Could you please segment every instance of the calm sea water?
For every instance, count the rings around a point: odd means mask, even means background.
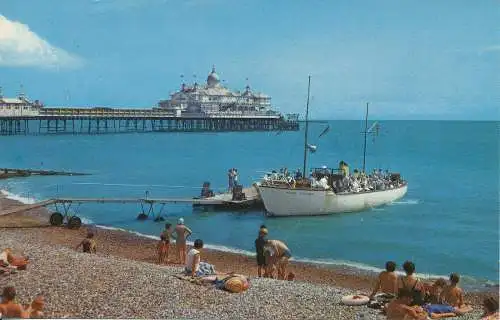
[[[295,257],[327,263],[352,265],[365,268],[382,267],[387,259],[397,261],[400,266],[407,258],[415,261],[419,273],[446,275],[453,271],[466,275],[464,282],[498,282],[499,262],[499,122],[383,121],[378,138],[368,141],[367,168],[385,168],[400,172],[409,182],[409,191],[405,198],[387,206],[362,212],[319,217],[281,218],[267,218],[260,212],[240,213],[194,212],[190,205],[168,205],[163,209],[172,224],[181,216],[194,231],[193,238],[201,238],[211,245],[253,252],[253,242],[261,223],[268,225],[271,238],[283,239],[290,247]],[[303,132],[261,133],[176,133],[127,134],[88,136],[24,136],[0,137],[0,167],[38,168],[90,172],[92,176],[70,177],[33,177],[0,182],[0,188],[23,197],[41,199],[53,197],[143,197],[147,190],[150,197],[197,196],[203,181],[210,181],[215,189],[226,189],[228,167],[238,167],[241,183],[248,185],[257,180],[267,169],[285,167],[295,169],[302,166]],[[318,151],[309,158],[310,166],[335,165],[341,160],[348,162],[352,169],[362,166],[362,121],[330,121],[331,130],[327,135],[317,138],[327,124],[311,123],[311,143],[318,145]],[[78,214],[96,224],[122,228],[150,235],[158,235],[163,225],[152,221],[139,222],[135,219],[140,210],[140,205],[85,204],[75,208]]]

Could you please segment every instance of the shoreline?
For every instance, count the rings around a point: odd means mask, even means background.
[[[42,208],[27,212],[0,217],[0,243],[13,249],[15,253],[29,255],[31,263],[27,270],[0,279],[1,286],[15,285],[22,301],[33,298],[37,293],[42,292],[47,295],[47,317],[52,318],[68,317],[75,318],[159,318],[219,319],[237,319],[258,318],[278,320],[298,317],[312,319],[355,319],[360,312],[367,313],[375,317],[380,311],[365,306],[351,307],[340,304],[341,297],[350,294],[369,294],[376,278],[376,273],[344,266],[323,266],[305,262],[291,261],[288,270],[295,273],[295,281],[286,281],[258,278],[255,258],[247,255],[205,248],[202,252],[202,260],[213,264],[218,273],[236,272],[250,277],[251,287],[247,292],[240,294],[231,294],[212,288],[201,287],[172,278],[184,268],[179,264],[159,265],[156,260],[157,240],[126,231],[106,229],[98,226],[86,225],[77,230],[60,227],[48,226],[48,211]],[[76,245],[83,239],[89,229],[94,231],[97,248],[97,255],[86,254],[75,250]],[[466,292],[465,301],[475,308],[467,319],[475,319],[481,310],[482,299],[490,293],[486,292]],[[19,201],[8,199],[0,195],[0,207],[20,205]],[[22,228],[18,226],[3,227],[6,221],[23,224],[28,217],[33,225]],[[233,308],[245,309],[236,318]],[[118,301],[110,306],[108,298]],[[97,290],[98,296],[89,294]],[[168,257],[174,257],[172,250]],[[166,309],[158,309],[160,305]]]
[[[382,271],[385,260],[381,259],[381,267],[368,266],[364,267],[348,264],[316,261],[305,258],[300,258],[295,261],[293,256],[289,265],[290,270],[296,274],[296,279],[314,283],[325,283],[324,279],[319,279],[314,275],[306,275],[302,277],[296,272],[312,270],[316,273],[321,273],[325,278],[329,272],[334,278],[338,278],[340,285],[357,290],[370,291],[378,275]],[[121,239],[129,243],[136,241],[143,243],[145,240],[150,246],[159,241],[159,236],[140,233],[135,231],[113,226],[98,225],[87,219],[91,223],[86,223],[86,217],[81,217],[83,221],[81,229],[97,229],[101,232],[108,232],[112,238]],[[231,259],[247,265],[244,269],[248,269],[253,265],[256,273],[257,268],[254,253],[246,250],[218,245],[205,244],[204,251],[213,255],[216,261],[226,260],[220,257],[226,255]],[[17,214],[16,218],[23,223],[27,222],[29,228],[37,226],[53,228],[49,223],[49,214],[45,208],[40,208]],[[499,283],[486,279],[478,279],[464,275],[460,275],[464,278],[471,278],[482,282],[477,284],[462,283],[462,287],[470,293],[487,294],[499,289]],[[0,211],[24,204],[23,198],[4,190],[0,190]],[[425,274],[416,272],[417,276],[426,283],[441,277],[448,279],[448,275]],[[0,214],[0,228],[5,227],[17,228],[14,226],[5,225]],[[336,282],[326,281],[334,286]],[[396,272],[402,275],[403,271],[397,270]],[[63,232],[67,228],[60,228]],[[26,199],[28,204],[31,199]],[[187,242],[192,245],[192,240]],[[352,277],[357,279],[352,282]],[[82,238],[86,235],[82,233]]]

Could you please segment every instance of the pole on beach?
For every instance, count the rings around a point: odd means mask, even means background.
[[[305,136],[304,149],[303,170],[303,177],[305,180],[306,176],[306,169],[307,159],[308,139],[308,114],[309,110],[310,92],[311,77],[309,74],[308,79],[308,91],[306,107],[305,124]]]
[[[364,139],[363,158],[363,173],[365,173],[366,155],[367,138],[368,124],[368,112],[369,104],[367,101],[366,106],[365,125],[364,135]]]

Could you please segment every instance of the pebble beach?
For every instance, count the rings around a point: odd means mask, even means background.
[[[45,318],[130,318],[195,319],[358,319],[359,313],[366,313],[366,319],[386,319],[377,311],[364,306],[353,307],[342,305],[340,301],[343,295],[369,292],[374,279],[372,275],[336,268],[328,268],[300,263],[292,263],[290,268],[296,275],[296,282],[257,278],[254,258],[241,255],[211,250],[204,251],[202,259],[214,264],[218,272],[234,272],[250,276],[251,286],[248,291],[239,294],[229,293],[210,286],[200,286],[174,277],[181,272],[182,266],[174,264],[158,265],[155,261],[156,241],[120,231],[91,228],[96,234],[98,254],[94,255],[82,253],[74,249],[89,228],[85,226],[78,230],[46,226],[46,215],[42,212],[24,213],[20,217],[0,216],[0,243],[2,248],[10,247],[17,253],[28,255],[30,259],[29,269],[10,275],[0,277],[0,287],[11,285],[16,287],[21,303],[28,303],[40,292],[46,297]],[[474,311],[459,319],[479,319],[482,311],[479,304],[483,293],[467,294],[467,301],[474,306]],[[39,221],[41,225],[19,228],[14,221],[25,222],[26,216]],[[13,200],[1,198],[2,207],[17,205]]]

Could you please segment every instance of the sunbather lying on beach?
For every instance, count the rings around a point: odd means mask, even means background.
[[[7,247],[2,253],[0,258],[4,263],[7,262],[9,267],[10,266],[15,267],[19,270],[25,270],[29,262],[29,258],[27,257],[18,257],[14,256],[11,249]]]
[[[75,249],[78,250],[79,247],[82,246],[84,254],[85,253],[96,253],[96,243],[94,239],[93,240],[94,235],[93,232],[89,231],[87,234],[87,237],[78,244]]]
[[[386,294],[390,296],[395,297],[398,291],[398,277],[395,271],[396,267],[396,263],[392,261],[388,261],[385,266],[386,270],[381,272],[378,277],[377,281],[371,294],[370,295],[371,300],[374,298],[376,293],[380,291],[382,293]]]
[[[200,239],[196,239],[194,243],[194,247],[188,252],[186,262],[185,269],[185,273],[194,277],[198,277],[216,274],[215,269],[212,265],[201,261],[201,251],[203,247],[203,241]]]
[[[16,297],[16,291],[14,287],[4,287],[2,297],[2,301],[0,304],[0,313],[2,318],[29,318],[29,312],[24,310],[23,306],[15,301]]]

